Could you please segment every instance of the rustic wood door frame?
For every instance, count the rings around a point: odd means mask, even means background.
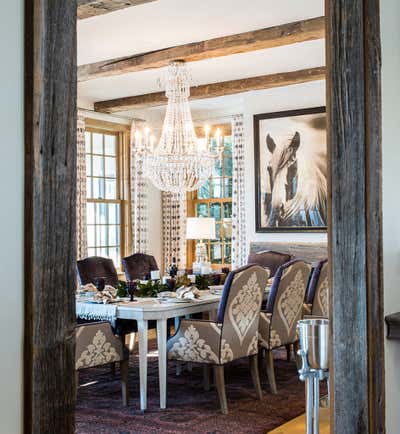
[[[332,351],[331,380],[333,400],[332,411],[333,433],[384,433],[384,388],[381,217],[381,158],[379,0],[326,0],[327,20],[328,108],[330,156],[330,221],[331,303]],[[74,430],[74,299],[76,248],[75,244],[76,144],[76,0],[26,0],[25,28],[26,72],[25,110],[26,163],[25,168],[25,315],[24,433],[72,434]]]
[[[76,0],[25,0],[25,275],[24,398],[24,433],[35,434],[70,434],[74,432],[74,417],[75,395],[74,372],[75,355],[74,350],[75,301],[76,223],[76,127]]]
[[[331,273],[330,315],[331,320],[331,379],[332,401],[331,412],[332,432],[340,434],[384,433],[385,428],[384,348],[383,317],[381,163],[381,57],[379,0],[326,0],[327,32],[327,105],[328,121],[330,208],[329,236]]]

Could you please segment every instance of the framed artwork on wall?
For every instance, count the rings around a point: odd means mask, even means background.
[[[304,109],[254,115],[255,195],[256,232],[320,231],[327,231],[327,149],[326,126],[326,107],[316,107]]]

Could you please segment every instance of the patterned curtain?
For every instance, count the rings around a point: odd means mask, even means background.
[[[148,213],[147,182],[143,174],[142,165],[135,157],[135,149],[134,134],[136,126],[134,121],[132,122],[130,144],[130,178],[131,200],[132,243],[133,253],[148,253],[149,244],[148,229]]]
[[[85,120],[83,116],[78,113],[77,122],[77,190],[76,213],[76,231],[77,253],[77,260],[87,257],[87,237],[86,214],[86,160],[85,137]]]
[[[186,269],[186,223],[187,213],[186,198],[182,198],[178,195],[168,192],[162,192],[162,205],[163,227],[163,250],[164,270],[168,270],[169,265],[172,263],[172,258],[176,258],[178,269]]]
[[[244,136],[244,125],[243,114],[233,116],[232,127],[232,132],[233,144],[232,148],[233,166],[233,176],[232,207],[232,270],[246,264],[247,260],[246,222],[245,207],[245,178],[244,149],[245,145]]]

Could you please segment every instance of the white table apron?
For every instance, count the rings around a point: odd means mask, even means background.
[[[158,355],[159,373],[160,409],[166,409],[167,376],[167,353],[166,349],[167,337],[167,319],[174,318],[201,312],[213,311],[217,309],[219,304],[220,296],[211,294],[206,296],[201,300],[195,301],[188,303],[165,304],[151,299],[141,299],[137,302],[118,304],[117,313],[117,319],[136,320],[138,325],[139,345],[139,365],[140,387],[140,406],[141,410],[146,410],[147,406],[147,364],[148,342],[148,320],[157,320],[157,337]]]

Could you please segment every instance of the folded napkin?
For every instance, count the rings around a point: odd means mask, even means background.
[[[93,300],[96,301],[102,302],[106,304],[110,303],[116,300],[117,296],[117,289],[109,285],[106,285],[103,291],[97,291],[93,296]]]
[[[200,298],[200,296],[201,292],[195,287],[188,287],[182,286],[176,290],[176,298],[181,299],[196,299]]]
[[[110,322],[112,327],[115,327],[117,316],[117,305],[109,304],[97,304],[81,302],[76,302],[76,317],[87,320],[105,320]]]
[[[89,283],[85,285],[82,285],[77,291],[78,294],[86,292],[97,292],[97,289],[93,283]]]

